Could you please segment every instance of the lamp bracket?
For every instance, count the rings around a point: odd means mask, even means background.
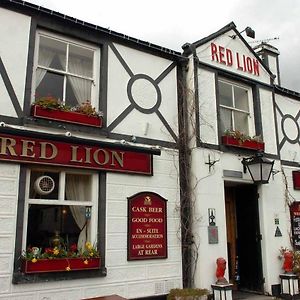
[[[249,37],[254,39],[255,37],[255,32],[251,27],[247,26],[245,29],[238,33],[243,34],[241,33],[246,32],[246,35]],[[238,34],[233,34],[235,35],[229,36],[230,38],[235,39],[237,35]]]
[[[216,163],[220,161],[219,159],[217,160],[211,160],[210,155],[209,153],[208,158],[208,162],[205,162],[205,165],[206,163],[209,167],[209,171],[210,173],[211,169],[215,164]]]

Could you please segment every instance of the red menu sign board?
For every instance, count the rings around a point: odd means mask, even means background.
[[[166,206],[167,200],[155,193],[149,192],[142,192],[128,198],[128,260],[148,259],[167,258],[167,227]]]
[[[295,202],[290,205],[291,222],[292,232],[292,236],[294,247],[295,249],[300,250],[300,202]]]

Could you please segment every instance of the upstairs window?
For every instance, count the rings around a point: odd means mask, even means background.
[[[94,47],[71,40],[62,39],[61,37],[52,36],[48,34],[40,32],[37,37],[36,62],[36,69],[34,89],[36,99],[46,96],[52,96],[63,101],[66,105],[75,106],[89,100],[94,107],[98,108],[97,102],[99,65],[100,50]]]
[[[219,80],[219,92],[220,114],[220,128],[222,133],[227,130],[234,131],[239,131],[247,135],[253,135],[253,121],[252,96],[252,92],[250,88],[245,86],[233,83],[223,80]]]

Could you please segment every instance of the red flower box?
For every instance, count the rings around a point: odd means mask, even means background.
[[[76,112],[70,111],[65,111],[54,109],[49,109],[42,107],[38,105],[33,105],[32,108],[32,115],[37,118],[39,118],[51,120],[60,121],[77,124],[81,125],[98,127],[102,127],[102,117],[95,116],[91,116],[84,114]]]
[[[242,148],[247,149],[257,150],[261,150],[264,151],[264,142],[260,142],[253,140],[247,140],[243,141],[239,140],[234,137],[230,136],[222,136],[222,144],[224,145]]]
[[[100,258],[91,258],[87,259],[79,258],[56,258],[52,259],[39,259],[35,262],[30,261],[26,260],[22,260],[21,271],[28,274],[33,273],[59,272],[70,271],[86,270],[99,269],[100,267]],[[85,260],[88,263],[84,263]]]

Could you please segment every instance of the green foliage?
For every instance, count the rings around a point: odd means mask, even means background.
[[[71,109],[73,111],[80,113],[85,114],[89,116],[101,116],[102,114],[96,111],[96,109],[91,105],[90,101],[87,100],[79,105]]]
[[[227,136],[230,136],[234,138],[240,142],[242,143],[246,141],[250,141],[263,142],[261,136],[255,136],[251,137],[240,131],[236,130],[226,130],[224,134]]]
[[[300,251],[293,251],[293,272],[297,274],[299,277],[300,273]]]
[[[167,300],[186,299],[192,300],[196,299],[200,299],[201,296],[205,296],[209,294],[209,291],[205,289],[186,288],[184,289],[171,289],[169,294],[167,298]]]
[[[66,258],[81,258],[85,259],[94,258],[99,258],[100,254],[96,246],[91,244],[90,242],[86,242],[83,249],[77,249],[77,245],[73,244],[69,247],[62,245],[54,247],[49,247],[44,249],[36,247],[30,247],[22,253],[22,258],[29,261],[35,262],[39,259],[43,259]]]
[[[50,96],[45,96],[35,99],[37,100],[33,103],[45,109],[52,109],[64,111],[71,111],[83,114],[90,116],[101,117],[102,113],[101,112],[97,112],[96,110],[91,104],[89,100],[87,100],[76,106],[72,107],[69,106],[64,104],[61,100],[49,95]]]
[[[44,96],[37,99],[36,100],[34,104],[37,105],[38,105],[46,109],[63,109],[64,106],[60,100],[52,96]]]

